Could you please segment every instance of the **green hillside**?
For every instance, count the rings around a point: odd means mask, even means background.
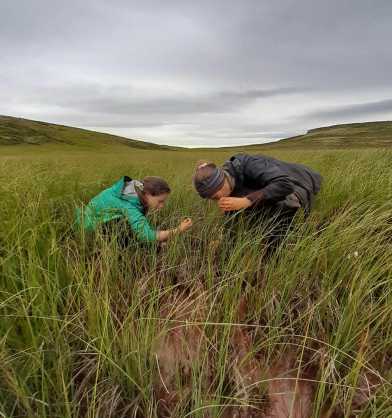
[[[173,150],[181,148],[156,144],[88,130],[26,119],[0,115],[0,145],[16,145],[20,144],[31,145],[62,144],[79,148],[92,148],[96,149],[102,146],[124,145],[141,150]],[[336,125],[309,130],[306,134],[280,140],[273,143],[234,147],[225,147],[221,149],[252,150],[275,148],[310,148],[325,149],[368,147],[392,147],[392,121],[382,121],[380,122],[370,122]]]
[[[83,147],[96,147],[100,145],[114,145],[122,144],[133,148],[142,149],[167,149],[172,147],[163,146],[104,133],[102,133],[66,126],[14,117],[0,115],[0,145],[7,145],[30,144],[34,145],[53,144],[60,144]]]
[[[336,125],[309,130],[306,134],[284,139],[274,143],[265,145],[271,147],[293,147],[340,148],[371,147],[388,147],[392,146],[392,121],[382,121],[380,122],[370,122]]]

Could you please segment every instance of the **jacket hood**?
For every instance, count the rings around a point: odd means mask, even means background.
[[[143,190],[143,183],[138,180],[134,180],[127,176],[125,176],[118,180],[112,187],[112,191],[115,196],[122,199],[128,200],[136,198],[140,200],[138,192]]]
[[[131,180],[129,181],[124,181],[123,189],[122,189],[121,193],[123,198],[138,197],[139,199],[138,191],[142,191],[143,189],[143,183],[137,180]]]

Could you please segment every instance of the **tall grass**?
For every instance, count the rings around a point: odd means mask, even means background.
[[[299,216],[291,233],[273,257],[265,257],[263,224],[248,224],[239,214],[235,232],[228,229],[228,220],[222,217],[212,204],[199,200],[190,188],[193,163],[203,156],[199,151],[136,151],[127,155],[117,152],[93,155],[80,153],[4,156],[0,160],[0,417],[164,417],[229,417],[241,412],[243,416],[268,416],[280,398],[272,389],[295,392],[297,397],[309,397],[309,405],[300,414],[294,401],[285,416],[392,417],[392,167],[390,151],[366,151],[278,152],[276,157],[308,164],[321,172],[326,180],[308,221]],[[135,243],[127,252],[118,248],[115,239],[87,235],[73,224],[74,209],[125,173],[136,178],[149,174],[166,177],[174,190],[167,208],[151,217],[158,226],[173,227],[182,216],[192,216],[195,225],[190,233],[178,237],[161,250]],[[210,157],[222,162],[228,155],[228,151],[211,151]]]

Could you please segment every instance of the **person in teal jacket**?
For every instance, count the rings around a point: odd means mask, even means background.
[[[95,231],[99,225],[108,226],[119,222],[124,219],[126,219],[132,233],[126,235],[134,236],[137,240],[147,242],[164,242],[172,236],[186,231],[191,228],[193,222],[189,218],[182,221],[177,228],[166,230],[154,230],[151,226],[146,217],[149,208],[158,210],[164,207],[166,201],[171,191],[169,186],[165,180],[159,177],[150,176],[146,177],[141,181],[125,176],[110,187],[104,190],[92,199],[84,208],[78,209],[77,214],[77,224],[81,225],[86,231]],[[128,244],[129,240],[127,237],[126,241]]]

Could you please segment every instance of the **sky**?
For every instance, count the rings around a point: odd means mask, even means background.
[[[392,119],[392,0],[208,0],[135,1],[131,0],[0,0],[0,114],[15,116],[90,129],[163,144],[194,147],[199,146],[219,146],[261,143],[303,133],[310,129],[334,124]]]

